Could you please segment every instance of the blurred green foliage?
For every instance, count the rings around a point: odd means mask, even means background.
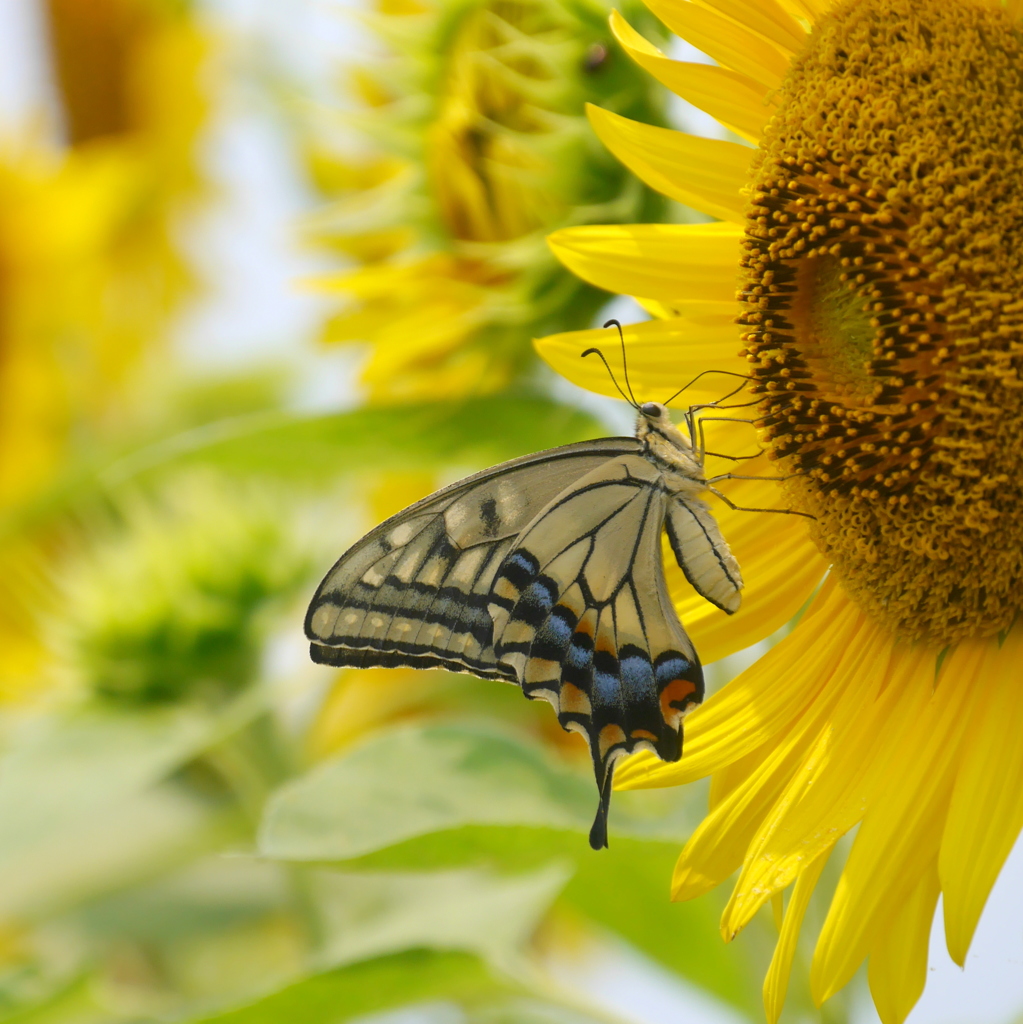
[[[525,701],[516,687],[439,673],[360,677],[359,699],[379,706],[360,720],[344,701],[346,680],[308,661],[301,629],[303,607],[324,569],[379,516],[374,499],[399,476],[427,486],[513,457],[606,433],[601,422],[543,391],[529,334],[586,325],[605,298],[558,268],[544,245],[542,223],[520,244],[487,248],[486,258],[515,273],[514,307],[500,294],[471,341],[505,358],[517,386],[482,398],[467,394],[313,415],[292,409],[278,368],[196,383],[149,380],[116,430],[96,431],[25,496],[0,508],[0,567],[34,613],[47,648],[35,702],[5,710],[0,731],[0,1024],[332,1024],[403,1007],[419,1008],[419,1020],[489,1024],[608,1024],[617,1018],[564,979],[564,961],[590,962],[624,947],[720,1003],[737,1019],[760,1019],[758,988],[770,947],[770,922],[758,920],[731,948],[720,942],[717,895],[681,906],[667,900],[673,859],[703,810],[704,790],[617,794],[612,806],[611,850],[594,854],[585,841],[597,800],[585,749],[559,729],[549,708]],[[542,50],[553,66],[577,71],[550,118],[572,123],[572,162],[557,166],[568,221],[652,219],[664,208],[596,143],[575,106],[595,98],[649,122],[661,119],[653,90],[611,47],[602,4],[570,0]],[[423,122],[423,98],[413,92],[385,128]],[[332,706],[345,720],[326,743],[312,742]],[[473,5],[459,2],[435,28],[450,43],[456,19]],[[435,211],[418,209],[424,236],[443,234]],[[805,993],[794,998],[788,1020],[813,1019]],[[444,51],[439,43],[426,71],[439,75]],[[587,39],[564,36],[564,23],[586,28]],[[409,195],[421,201],[425,178],[418,173]]]

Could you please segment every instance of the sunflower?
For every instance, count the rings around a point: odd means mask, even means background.
[[[0,594],[0,701],[36,693],[46,652],[37,633],[40,572],[50,539],[27,527],[22,515],[75,459],[123,423],[136,400],[132,374],[160,341],[190,282],[173,236],[176,223],[202,188],[192,152],[206,111],[201,72],[209,47],[185,4],[168,0],[50,0],[44,6],[63,137],[59,146],[43,146],[28,132],[0,143],[0,514],[5,520],[0,552],[0,570],[7,585]]]
[[[673,881],[673,898],[692,899],[739,872],[721,926],[729,940],[768,902],[783,910],[779,938],[763,991],[768,1018],[778,1020],[808,900],[840,838],[856,829],[813,954],[810,984],[818,1004],[842,989],[865,960],[874,1001],[884,1024],[902,1022],[924,989],[931,921],[941,894],[947,950],[962,965],[987,896],[1023,824],[1023,692],[1016,674],[1021,655],[1023,400],[1023,3],[974,0],[651,0],[650,7],[671,29],[715,59],[718,67],[670,61],[619,17],[611,16],[616,37],[637,63],[750,144],[699,138],[591,109],[591,122],[607,146],[645,182],[719,220],[711,224],[580,227],[555,233],[550,245],[568,266],[594,285],[635,295],[656,317],[626,330],[631,380],[640,398],[656,398],[706,368],[750,374],[754,421],[717,424],[716,452],[756,455],[742,472],[781,479],[731,482],[735,505],[802,509],[815,520],[723,510],[719,518],[749,582],[742,610],[729,621],[674,579],[677,609],[708,662],[762,640],[802,611],[794,630],[687,718],[685,756],[675,765],[639,753],[618,770],[620,788],[671,786],[711,775],[710,811],[681,853]],[[609,393],[609,382],[577,355],[596,340],[593,331],[544,338],[539,350],[556,369],[587,387]],[[694,401],[717,399],[709,376]]]
[[[361,379],[370,401],[434,400],[501,390],[536,368],[530,339],[538,334],[588,326],[607,296],[566,272],[546,248],[544,234],[567,225],[661,216],[664,199],[623,171],[599,144],[581,113],[584,100],[594,99],[616,111],[649,120],[663,116],[657,85],[611,48],[606,5],[598,0],[419,0],[401,3],[381,2],[370,21],[383,52],[354,73],[348,110],[332,153],[330,132],[318,131],[310,162],[316,180],[335,201],[313,227],[320,239],[346,255],[356,267],[324,279],[322,285],[344,302],[327,327],[325,341],[369,343]]]

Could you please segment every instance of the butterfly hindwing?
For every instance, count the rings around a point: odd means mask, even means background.
[[[493,625],[488,608],[491,584],[519,534],[545,505],[581,477],[624,453],[635,453],[639,444],[634,438],[607,438],[536,453],[490,469],[433,494],[381,524],[343,555],[321,583],[307,613],[306,628],[314,661],[333,665],[435,667],[517,682],[514,671],[494,658]]]
[[[606,845],[606,815],[614,760],[626,753],[645,747],[669,762],[681,757],[681,720],[685,710],[702,699],[703,683],[701,666],[670,602],[663,571],[660,538],[671,497],[662,486],[662,473],[647,459],[631,453],[606,462],[552,500],[517,538],[494,581],[489,609],[494,621],[494,648],[497,662],[514,671],[528,697],[549,700],[564,727],[583,733],[589,741],[602,802],[590,841],[596,847]]]

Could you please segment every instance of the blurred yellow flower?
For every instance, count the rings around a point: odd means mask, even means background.
[[[711,774],[711,810],[682,852],[672,885],[675,899],[691,899],[740,872],[721,925],[728,940],[767,902],[790,890],[764,994],[769,1020],[778,1020],[808,899],[837,840],[859,827],[816,944],[810,987],[819,1002],[841,990],[866,958],[875,1005],[885,1024],[901,1023],[925,987],[929,930],[940,893],[948,952],[961,965],[993,882],[1023,825],[1023,691],[1018,684],[1020,583],[1021,373],[1023,263],[1023,3],[976,0],[649,0],[649,6],[671,29],[719,61],[716,67],[671,61],[615,14],[615,35],[639,65],[758,148],[664,130],[595,109],[591,120],[602,139],[642,180],[720,220],[707,226],[646,225],[572,228],[550,240],[563,262],[593,284],[637,296],[659,319],[625,330],[633,383],[642,401],[708,368],[752,373],[765,455],[794,477],[783,484],[735,482],[731,496],[739,505],[803,507],[817,522],[723,511],[719,519],[749,581],[742,610],[729,621],[675,580],[680,617],[709,662],[763,639],[810,603],[793,632],[687,718],[685,757],[671,766],[640,753],[618,770],[622,788],[675,785]],[[586,387],[611,393],[603,373],[576,358],[596,331],[544,338],[538,349],[556,369]],[[755,451],[750,427],[724,424],[717,451]]]
[[[543,244],[544,233],[562,225],[659,215],[660,198],[628,176],[599,148],[581,112],[586,98],[648,120],[660,117],[656,86],[609,50],[604,6],[560,0],[475,0],[468,4],[437,1],[384,5],[371,21],[391,52],[353,76],[360,109],[347,120],[358,129],[365,155],[361,162],[316,156],[312,163],[325,187],[341,195],[318,228],[325,239],[361,266],[323,281],[324,287],[344,295],[347,303],[328,325],[327,341],[370,343],[362,380],[374,401],[435,399],[498,390],[533,365],[529,338],[540,332],[587,326],[606,297],[563,271]]]
[[[49,0],[46,11],[66,143],[58,148],[31,138],[0,139],[0,509],[16,524],[18,506],[34,498],[66,462],[111,431],[132,403],[130,370],[157,343],[189,280],[172,239],[173,223],[199,191],[193,148],[206,108],[199,80],[207,46],[183,4],[154,0]],[[41,649],[31,623],[34,591],[26,584],[40,555],[31,553],[40,539],[30,537],[9,525],[1,558],[8,586],[0,602],[0,638],[4,650],[0,694],[11,695],[34,685]]]

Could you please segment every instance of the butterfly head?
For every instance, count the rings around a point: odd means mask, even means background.
[[[638,406],[636,436],[644,445],[648,452],[688,475],[692,475],[699,467],[690,441],[672,420],[667,408],[663,404],[656,402],[646,402]]]

